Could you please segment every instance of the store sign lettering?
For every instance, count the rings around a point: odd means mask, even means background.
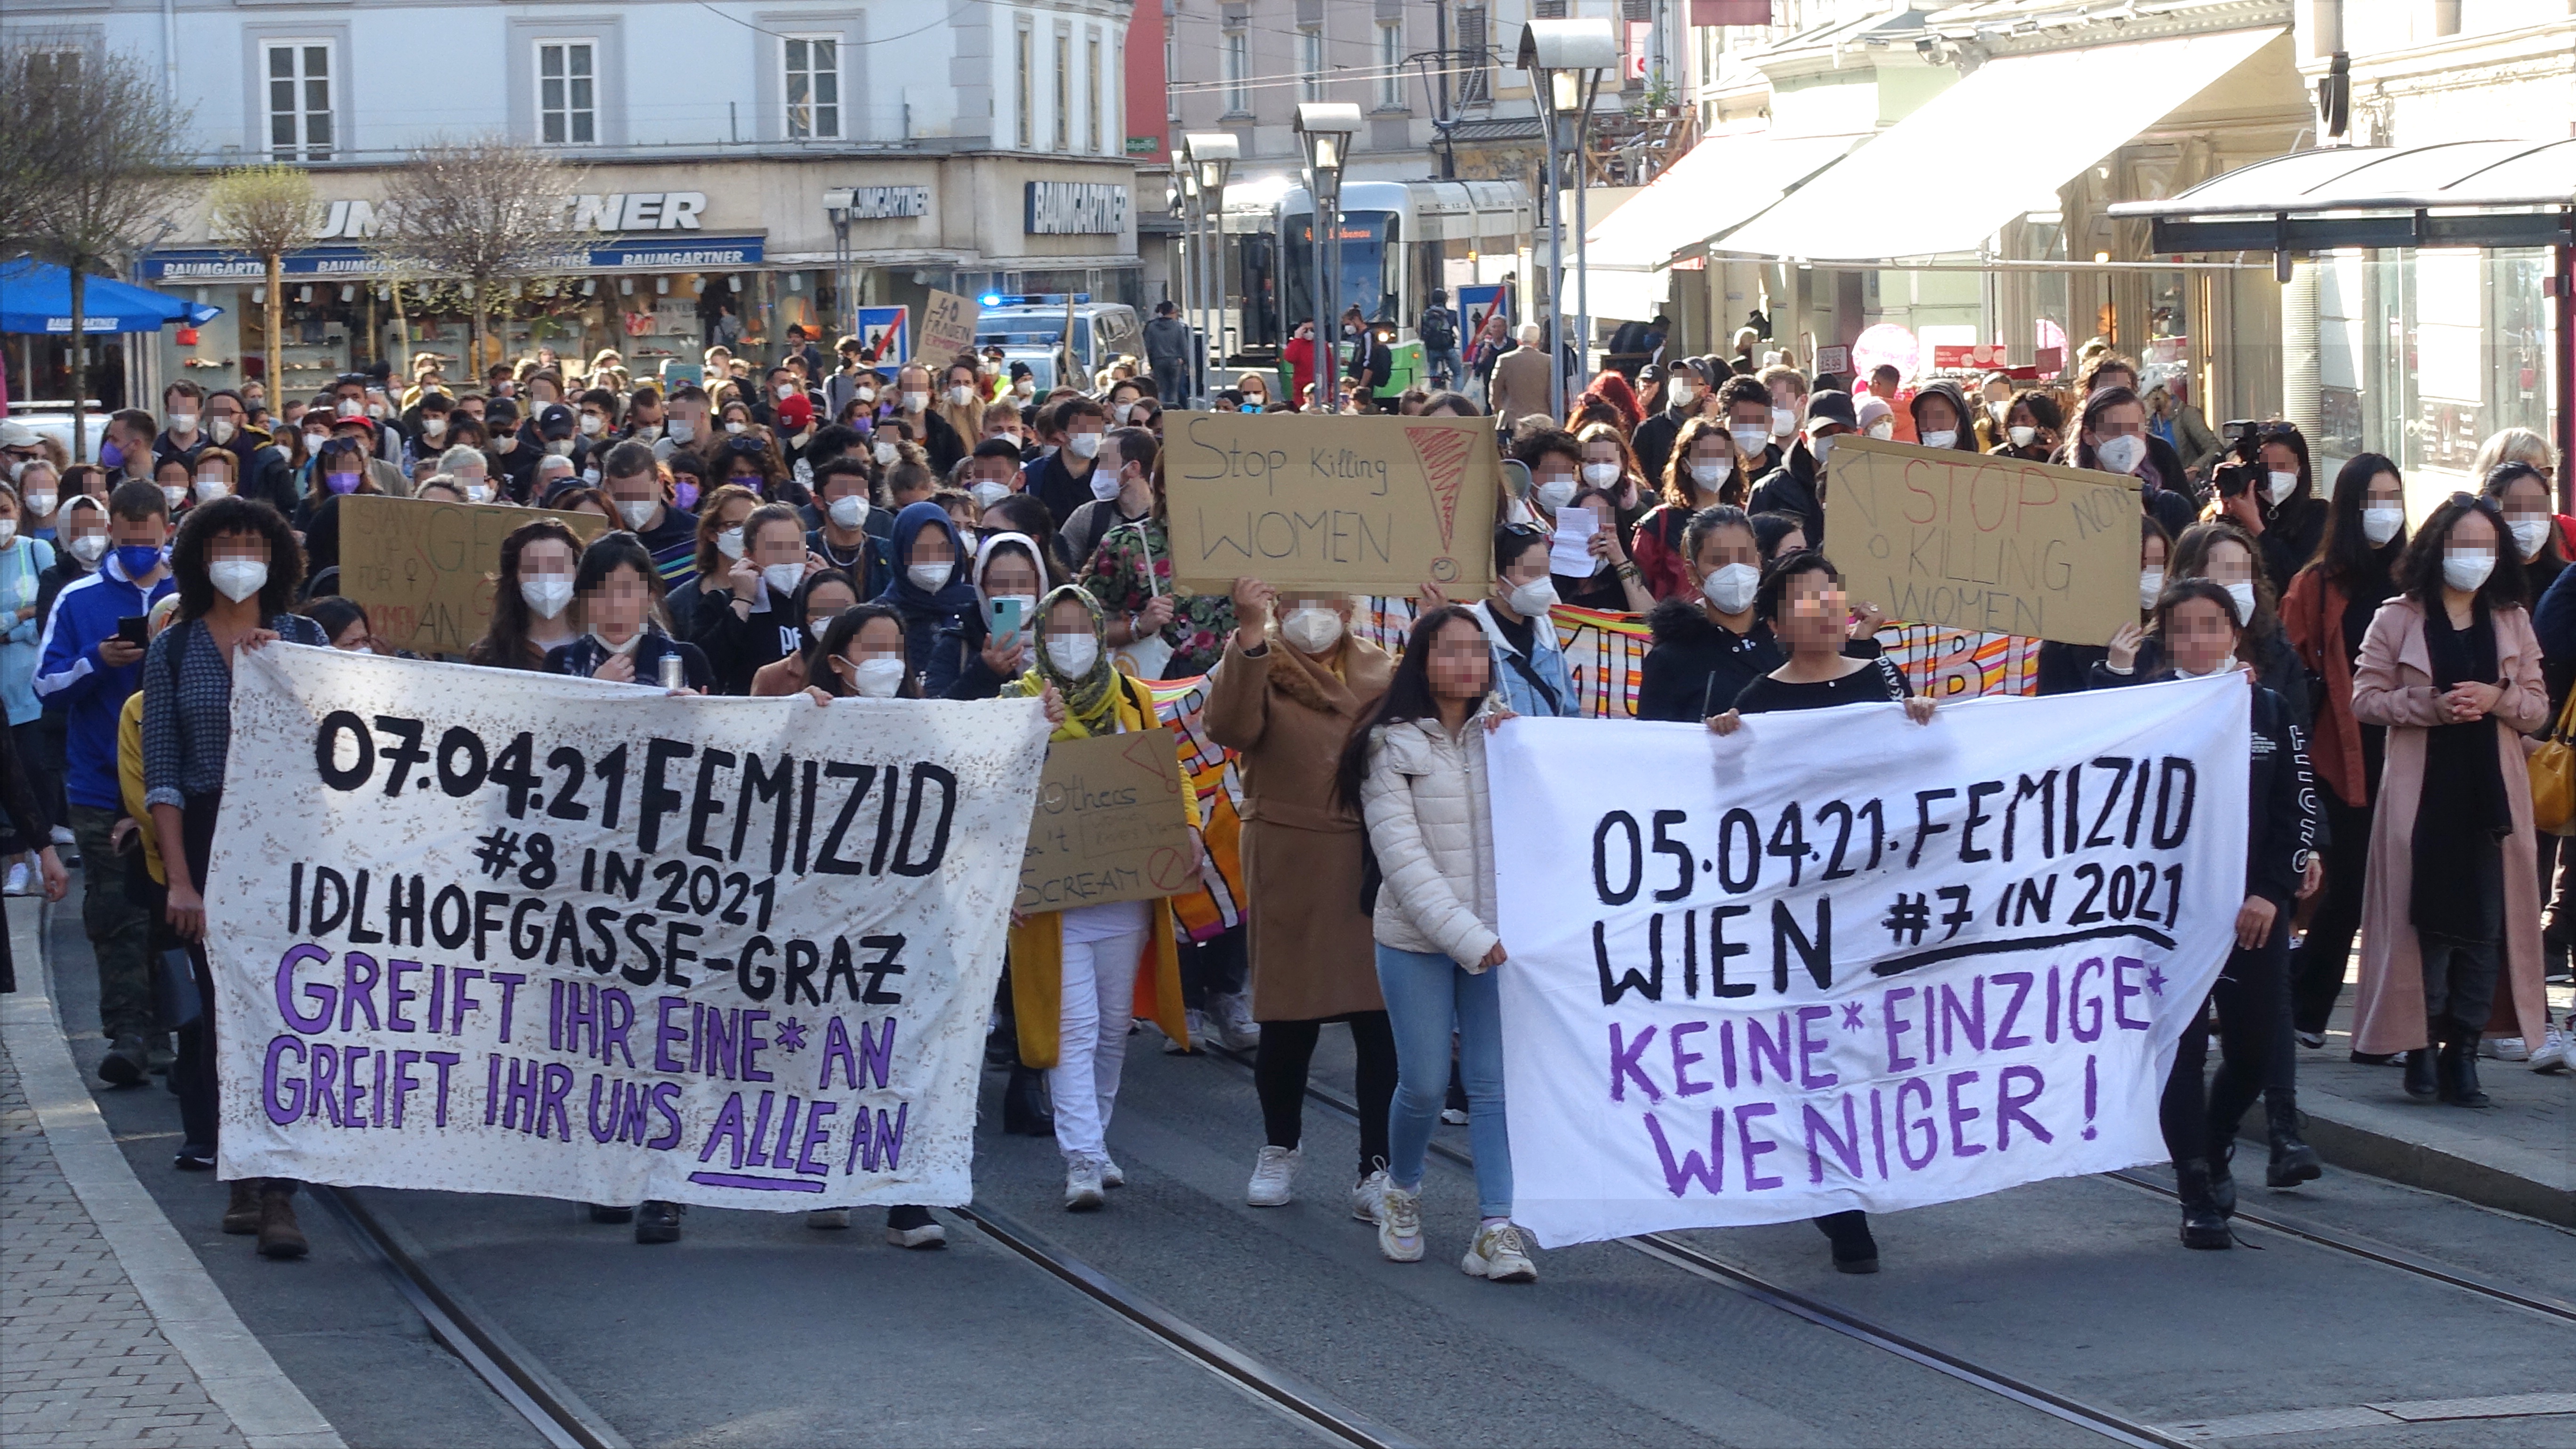
[[[1093,234],[1116,235],[1125,231],[1130,194],[1128,187],[1119,184],[1030,181],[1026,182],[1024,232],[1043,235]]]
[[[562,197],[558,217],[563,229],[579,232],[620,233],[701,229],[707,198],[703,192],[671,192],[667,193],[587,194]],[[386,209],[379,203],[361,199],[344,199],[323,203],[321,220],[313,234],[315,241],[363,241],[383,235]],[[210,234],[210,240],[221,241],[227,238]]]
[[[924,217],[929,214],[931,193],[927,186],[882,186],[860,186],[848,188],[845,196],[837,191],[826,191],[825,196],[826,209],[843,209],[851,221]]]

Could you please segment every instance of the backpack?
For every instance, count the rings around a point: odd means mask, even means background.
[[[1455,321],[1447,308],[1433,306],[1423,314],[1419,330],[1422,342],[1432,351],[1445,352],[1454,348],[1457,338]]]

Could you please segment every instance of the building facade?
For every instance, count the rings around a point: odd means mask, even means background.
[[[691,359],[720,328],[773,347],[791,324],[831,334],[855,325],[863,308],[919,307],[929,291],[1085,291],[1106,299],[1141,300],[1133,165],[1126,157],[1125,31],[1132,0],[1038,0],[941,8],[639,0],[617,7],[543,3],[232,3],[228,0],[12,0],[0,33],[76,52],[120,51],[163,69],[168,99],[189,114],[200,173],[271,160],[311,169],[321,203],[312,245],[289,257],[286,384],[291,390],[353,365],[422,349],[460,356],[465,327],[442,312],[435,278],[400,294],[371,250],[387,176],[416,146],[494,132],[558,153],[572,169],[561,199],[565,246],[554,266],[514,288],[503,333],[510,356],[542,344],[566,354],[618,347],[642,373],[660,356]],[[171,229],[134,268],[143,279],[225,307],[224,316],[143,366],[217,386],[257,373],[262,266],[208,233],[201,181],[173,204]]]

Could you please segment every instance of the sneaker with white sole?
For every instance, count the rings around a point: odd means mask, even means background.
[[[2528,1044],[2522,1037],[2481,1038],[2478,1055],[2505,1062],[2526,1062],[2531,1054]]]
[[[1354,1185],[1350,1194],[1351,1214],[1354,1220],[1374,1224],[1380,1220],[1383,1212],[1383,1200],[1391,1182],[1385,1169],[1376,1169]]]
[[[1261,1033],[1259,1023],[1252,1017],[1248,995],[1241,993],[1211,996],[1206,1013],[1216,1040],[1231,1051],[1245,1052],[1257,1049]]]
[[[1162,1050],[1167,1054],[1197,1054],[1220,1038],[1215,1025],[1205,1013],[1196,1009],[1189,1009],[1184,1012],[1187,1042],[1166,1035]]]
[[[2568,1070],[2571,1064],[2571,1055],[2576,1055],[2576,1038],[2567,1030],[2553,1026],[2548,1029],[2541,1049],[2531,1054],[2527,1066],[2534,1072],[2554,1074]]]
[[[77,837],[69,827],[57,824],[49,831],[49,839],[57,846],[74,846],[77,842]]]
[[[824,1230],[843,1230],[851,1227],[851,1209],[845,1207],[810,1210],[805,1214],[805,1224],[809,1229]]]
[[[1293,1178],[1301,1159],[1300,1149],[1264,1145],[1259,1151],[1247,1189],[1246,1201],[1249,1206],[1266,1207],[1286,1206],[1293,1200]]]
[[[1068,1211],[1094,1211],[1103,1206],[1105,1201],[1100,1161],[1089,1157],[1078,1156],[1068,1160],[1064,1205]]]
[[[1104,1157],[1100,1161],[1100,1175],[1102,1187],[1112,1189],[1123,1187],[1126,1181],[1123,1171],[1119,1165],[1112,1159]]]
[[[1461,1263],[1462,1270],[1470,1276],[1482,1277],[1494,1282],[1533,1282],[1538,1275],[1515,1225],[1506,1221],[1481,1226]]]
[[[13,863],[8,868],[5,879],[5,886],[0,886],[0,894],[11,896],[24,896],[30,894],[30,872],[28,866],[22,861]]]
[[[2327,1038],[2324,1033],[2301,1030],[2294,1033],[2301,1046],[2311,1049],[2322,1049]]]
[[[1439,1119],[1443,1124],[1457,1126],[1469,1126],[1470,1114],[1467,1108],[1444,1107],[1439,1114]]]
[[[1418,1191],[1406,1191],[1389,1183],[1382,1199],[1382,1208],[1378,1221],[1378,1239],[1382,1254],[1391,1262],[1417,1262],[1422,1259],[1424,1250],[1421,1226]]]
[[[886,1240],[891,1246],[914,1250],[932,1250],[946,1247],[944,1227],[932,1218],[926,1209],[917,1205],[899,1205],[889,1209],[886,1220]]]

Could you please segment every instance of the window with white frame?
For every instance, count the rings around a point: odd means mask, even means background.
[[[1380,21],[1377,30],[1378,45],[1377,64],[1378,73],[1377,106],[1387,109],[1400,108],[1405,104],[1405,90],[1403,73],[1404,49],[1402,24],[1400,20]]]
[[[1103,43],[1100,33],[1095,30],[1087,33],[1085,83],[1086,90],[1085,113],[1086,150],[1096,155],[1103,150]]]
[[[786,106],[786,135],[791,139],[838,139],[841,135],[841,98],[840,41],[837,36],[789,36],[783,40],[784,80],[782,91]]]
[[[336,139],[332,103],[332,44],[321,40],[269,41],[264,47],[269,157],[276,162],[331,160]]]
[[[545,144],[588,145],[597,143],[597,99],[596,42],[587,38],[536,41],[537,108],[539,137]]]
[[[1172,83],[1179,76],[1178,61],[1178,42],[1176,37],[1167,33],[1165,40],[1164,69],[1167,121],[1176,123],[1182,120],[1180,92]]]
[[[1071,132],[1070,115],[1073,86],[1072,63],[1072,36],[1065,31],[1054,35],[1053,150],[1063,152],[1071,150]]]
[[[1230,114],[1246,114],[1250,112],[1249,76],[1250,72],[1248,33],[1239,29],[1226,32],[1223,38],[1225,111]]]
[[[1034,69],[1034,35],[1030,25],[1024,21],[1017,29],[1015,38],[1016,84],[1016,143],[1021,149],[1034,148],[1035,78]]]
[[[1299,32],[1299,67],[1302,79],[1301,98],[1308,101],[1323,100],[1324,60],[1324,36],[1320,25],[1303,27]]]

